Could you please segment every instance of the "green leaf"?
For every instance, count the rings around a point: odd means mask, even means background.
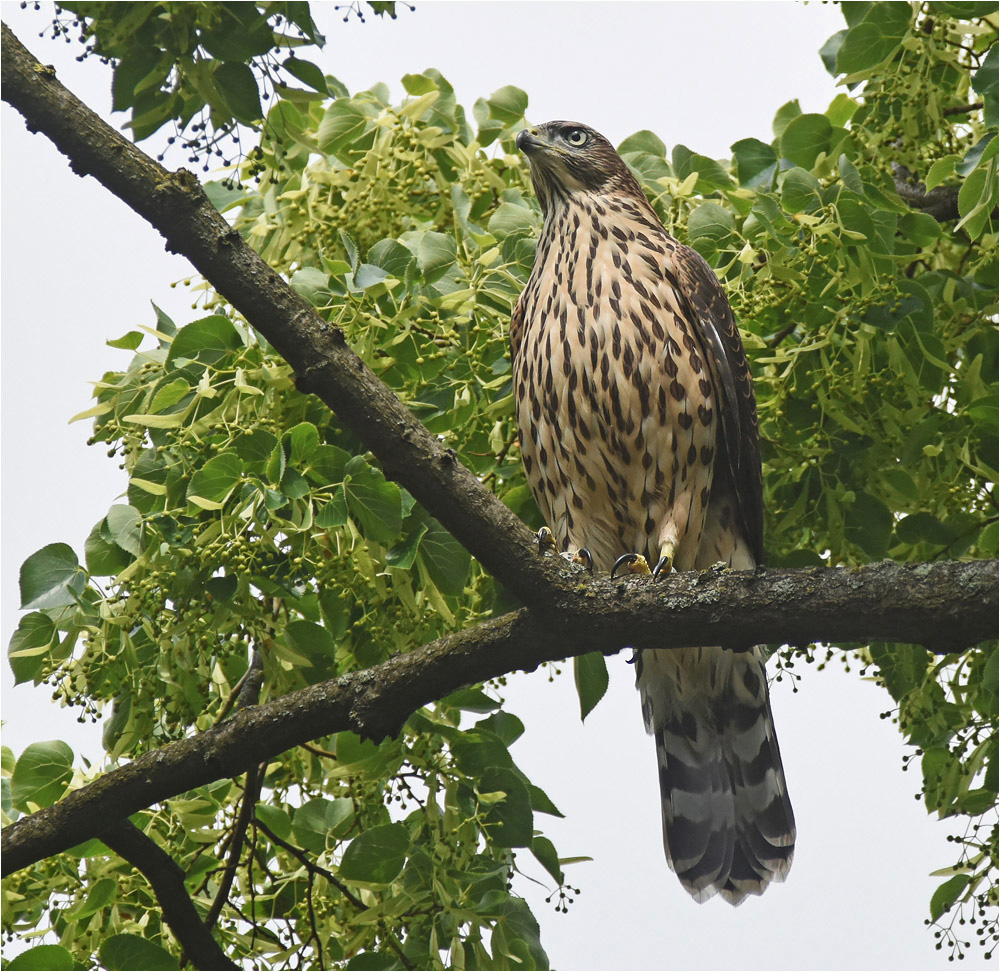
[[[947,179],[955,174],[955,167],[960,158],[956,155],[948,155],[935,161],[929,169],[925,181],[925,188],[929,191],[944,183]]]
[[[507,126],[520,122],[523,118],[527,109],[529,101],[528,96],[524,91],[516,87],[509,85],[496,90],[487,101],[491,117],[500,121]]]
[[[609,678],[604,657],[599,651],[574,657],[574,678],[580,703],[581,721],[585,720],[588,714],[596,707],[607,691]]]
[[[341,485],[333,494],[329,501],[319,508],[316,514],[314,522],[317,527],[324,530],[334,529],[347,523],[348,517],[348,511],[345,487]]]
[[[154,414],[162,412],[179,402],[192,392],[191,384],[183,378],[178,378],[159,386],[149,406],[149,413]]]
[[[837,57],[848,31],[845,29],[837,32],[830,36],[819,50],[820,57],[828,73],[836,77],[837,73]]]
[[[881,500],[863,492],[858,492],[852,505],[845,511],[844,518],[845,538],[858,545],[866,554],[875,559],[885,556],[893,526],[892,514]]]
[[[649,130],[642,130],[627,137],[618,147],[618,153],[623,156],[629,153],[642,152],[650,154],[660,158],[666,158],[666,146],[659,137]]]
[[[72,777],[73,750],[62,740],[34,743],[28,746],[17,761],[11,780],[11,793],[13,805],[19,810],[27,812],[31,803],[39,807],[46,807],[57,801],[65,791]]]
[[[429,518],[426,530],[420,540],[418,550],[420,558],[426,567],[431,578],[441,592],[448,595],[461,596],[468,580],[471,558],[469,552],[435,519]]]
[[[533,837],[531,843],[532,853],[559,885],[564,884],[564,875],[559,863],[558,855],[554,846],[548,838],[540,835]]]
[[[327,110],[317,132],[317,140],[321,151],[327,154],[338,155],[350,143],[356,140],[364,133],[369,122],[367,115],[353,101],[345,99],[336,99]]]
[[[732,181],[726,169],[717,161],[693,152],[684,145],[676,145],[673,150],[671,160],[677,178],[684,180],[693,172],[698,172],[698,178],[694,191],[705,194],[719,188],[731,188]]]
[[[947,0],[936,0],[929,5],[932,12],[937,15],[950,16],[962,20],[970,20],[989,16],[996,12],[996,4],[988,0]]]
[[[777,169],[777,158],[773,147],[755,138],[745,138],[734,143],[731,147],[739,184],[747,188],[770,188]]]
[[[789,123],[796,117],[802,114],[800,105],[797,99],[785,103],[779,108],[775,115],[772,125],[773,134],[779,139]]]
[[[914,544],[922,542],[927,542],[938,545],[947,545],[956,539],[956,531],[929,513],[921,512],[904,517],[896,525],[896,534],[899,539],[906,543]]]
[[[280,839],[288,841],[292,834],[292,822],[285,810],[268,804],[258,803],[255,809],[255,815]]]
[[[256,429],[250,432],[243,433],[237,438],[233,440],[232,449],[244,462],[251,463],[264,462],[270,457],[277,445],[277,439],[273,434],[263,429]]]
[[[315,425],[310,422],[301,422],[288,431],[285,435],[285,441],[289,443],[290,449],[289,461],[296,466],[305,465],[315,453],[319,445],[319,432]]]
[[[688,236],[692,243],[702,240],[707,240],[717,243],[726,239],[735,231],[735,222],[732,212],[717,203],[709,201],[702,203],[693,210],[689,217],[688,230]]]
[[[89,916],[106,907],[116,896],[118,884],[114,878],[102,878],[90,885],[85,899],[80,905],[69,912],[66,917],[72,920],[78,920]]]
[[[955,166],[955,172],[962,176],[967,176],[972,173],[982,160],[991,158],[997,154],[997,132],[990,132],[981,138],[973,147],[969,149],[961,160]]]
[[[811,169],[820,154],[828,152],[833,129],[829,120],[825,115],[809,113],[800,115],[790,121],[779,139],[780,152],[783,157],[806,169]]]
[[[74,594],[79,594],[84,588],[84,577],[75,554],[71,547],[63,543],[51,543],[30,555],[21,566],[19,580],[21,600],[21,608],[26,610],[59,607],[75,602]]]
[[[355,456],[346,464],[344,487],[348,510],[365,536],[380,543],[387,543],[396,539],[401,532],[402,522],[401,494],[398,486],[388,481],[376,470],[368,465],[363,457]]]
[[[969,884],[970,878],[969,874],[956,874],[938,887],[931,898],[930,907],[931,920],[936,921],[953,906]]]
[[[407,248],[397,241],[392,239],[384,239],[375,244],[368,252],[367,260],[370,265],[382,268],[387,274],[400,279],[404,278],[408,266],[414,261],[414,256]]]
[[[821,205],[821,187],[817,179],[804,169],[799,166],[786,171],[779,176],[779,180],[781,187],[781,200],[782,206],[787,212],[796,213],[815,210]]]
[[[230,451],[218,455],[209,460],[192,477],[187,490],[188,501],[206,510],[216,510],[220,509],[243,475],[243,464],[239,457]]]
[[[480,794],[505,793],[503,800],[489,804],[484,816],[484,820],[492,842],[501,847],[526,847],[531,845],[533,833],[533,817],[530,800],[526,786],[513,768],[494,766],[486,769],[477,779],[476,788]]]
[[[17,684],[33,680],[46,661],[46,657],[58,641],[58,633],[49,615],[39,612],[33,612],[22,617],[17,628],[11,637],[8,648],[8,659]]]
[[[289,286],[298,294],[314,306],[324,306],[331,300],[330,275],[322,270],[314,267],[305,267],[296,271],[290,279]]]
[[[296,620],[287,624],[280,637],[293,651],[307,658],[313,666],[313,671],[309,673],[309,681],[313,683],[332,677],[336,674],[335,647],[331,635],[324,627],[307,620]]]
[[[328,93],[325,77],[321,69],[310,61],[299,59],[293,55],[286,58],[282,66],[292,75],[310,87],[324,95]]]
[[[214,364],[222,357],[243,346],[242,339],[231,321],[220,315],[213,315],[187,325],[179,330],[171,342],[166,365],[174,364],[177,360],[182,358],[199,360],[207,364]]]
[[[221,64],[214,73],[213,77],[227,105],[235,118],[245,123],[250,124],[262,120],[264,115],[261,105],[257,83],[252,70],[247,64],[230,61]]]
[[[417,261],[420,272],[428,282],[432,282],[442,276],[447,268],[455,263],[457,252],[456,243],[452,236],[437,232],[428,231],[424,233],[420,239],[417,251]]]
[[[372,827],[351,841],[342,859],[339,870],[339,877],[347,881],[382,885],[391,883],[401,872],[410,848],[410,839],[406,826],[400,822]]]
[[[100,959],[105,968],[114,972],[132,970],[177,970],[179,966],[177,960],[173,956],[160,946],[139,936],[130,934],[117,934],[103,941],[99,950]]]
[[[70,951],[60,945],[49,944],[32,947],[12,958],[6,968],[15,972],[31,970],[40,970],[40,972],[71,972],[77,968]]]
[[[919,645],[872,643],[869,648],[874,663],[878,666],[886,687],[893,699],[899,702],[913,690],[923,684],[928,669],[929,655],[926,649]]]
[[[355,289],[363,291],[381,282],[389,276],[388,271],[381,267],[372,264],[364,263],[359,265],[358,269],[354,272],[352,282]]]
[[[498,207],[489,220],[488,227],[490,233],[499,240],[516,232],[520,231],[533,230],[538,224],[538,218],[533,210],[517,204],[504,202]]]
[[[850,29],[845,36],[837,53],[836,64],[837,73],[853,75],[872,70],[893,55],[899,46],[901,37],[885,30],[880,24],[866,20]]]
[[[314,798],[294,810],[292,821],[292,831],[296,839],[303,848],[318,853],[325,850],[329,838],[336,839],[343,836],[354,824],[354,804],[349,798],[340,798],[333,800],[322,798]]]
[[[133,330],[128,332],[120,338],[106,341],[107,345],[117,349],[130,350],[134,350],[139,347],[144,337],[143,332]]]
[[[933,245],[940,238],[942,233],[940,225],[933,217],[926,213],[913,212],[901,216],[897,225],[900,232],[919,247],[927,247]]]
[[[137,556],[141,553],[141,540],[142,514],[132,506],[124,505],[115,505],[110,508],[106,518],[107,527],[115,544],[128,553]]]

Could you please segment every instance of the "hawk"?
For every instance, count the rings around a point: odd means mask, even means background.
[[[516,145],[527,157],[544,221],[530,278],[515,307],[510,332],[514,390],[523,463],[536,502],[549,528],[541,532],[569,557],[582,556],[601,569],[655,564],[654,571],[703,569],[721,562],[734,569],[752,569],[762,561],[762,490],[757,417],[751,374],[730,305],[715,275],[700,255],[670,236],[623,160],[604,136],[577,122],[554,121],[520,132]],[[762,651],[707,648],[639,651],[635,662],[645,728],[656,739],[666,859],[687,891],[700,903],[718,893],[734,905],[786,876],[792,861],[795,827],[771,714]]]

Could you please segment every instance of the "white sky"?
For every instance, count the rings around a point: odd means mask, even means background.
[[[834,667],[821,673],[804,665],[798,694],[785,682],[772,688],[772,703],[800,837],[789,880],[735,910],[717,899],[699,907],[687,896],[663,861],[655,763],[624,654],[610,660],[613,678],[608,697],[582,727],[570,675],[549,684],[544,673],[510,679],[508,704],[529,727],[514,757],[570,818],[536,820],[564,856],[589,855],[596,860],[570,867],[570,881],[583,892],[564,916],[544,904],[545,893],[526,886],[553,967],[565,969],[933,969],[949,966],[922,924],[937,879],[927,874],[954,861],[945,825],[930,820],[915,797],[920,778],[899,772],[904,748],[892,724],[877,717],[891,702],[882,690]],[[823,111],[836,92],[815,51],[844,24],[839,8],[825,3],[447,3],[418,0],[415,13],[402,9],[398,21],[343,22],[331,2],[314,5],[328,46],[310,57],[356,91],[382,79],[401,97],[400,76],[435,66],[452,82],[464,106],[508,83],[530,93],[529,119],[572,118],[592,125],[616,142],[642,127],[708,156],[725,157],[732,142],[751,135],[770,142],[770,122],[778,106],[797,96],[805,111]],[[17,113],[3,105],[2,644],[18,621],[17,571],[22,560],[44,544],[64,540],[81,554],[85,536],[124,488],[123,475],[101,449],[85,447],[89,423],[65,424],[90,404],[88,382],[126,364],[129,356],[103,343],[152,320],[151,298],[182,324],[193,318],[185,290],[168,286],[191,273],[185,260],[166,254],[158,235],[92,179],[78,179],[45,137],[28,135]],[[2,17],[31,51],[92,107],[107,114],[111,76],[96,60],[76,64],[77,47],[37,37],[52,15],[3,2]],[[100,736],[49,701],[48,691],[12,686],[4,663],[4,742],[19,753],[30,741],[60,737],[93,753]],[[964,967],[988,967],[974,944]]]

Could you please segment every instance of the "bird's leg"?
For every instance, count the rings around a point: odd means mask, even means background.
[[[627,553],[618,558],[612,568],[611,573],[611,579],[614,579],[618,571],[621,569],[628,573],[647,576],[651,574],[647,561],[643,555],[636,553]]]
[[[668,573],[673,570],[673,563],[676,550],[676,543],[672,540],[667,540],[661,545],[659,558],[656,565],[653,569],[652,574],[654,580],[659,579],[660,575],[665,572]]]
[[[559,554],[564,559],[573,564],[584,566],[589,572],[593,573],[593,558],[589,549],[585,547],[567,549]],[[558,552],[558,546],[553,533],[549,528],[543,526],[536,535],[540,555],[550,552]]]

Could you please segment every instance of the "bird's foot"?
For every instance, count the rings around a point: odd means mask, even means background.
[[[619,570],[623,570],[627,573],[643,576],[648,576],[651,572],[644,556],[636,553],[627,553],[618,558],[612,568],[611,573],[611,579],[614,579]]]
[[[676,548],[674,543],[668,541],[661,546],[659,559],[652,572],[653,579],[657,581],[662,573],[669,573],[673,571],[673,561]]]
[[[561,556],[571,564],[578,565],[585,567],[589,573],[593,573],[593,558],[589,549],[585,547],[581,547],[575,551],[569,550],[562,553]]]
[[[549,528],[544,526],[537,531],[536,536],[539,554],[556,553],[562,558],[571,564],[583,566],[591,573],[593,572],[593,558],[589,548],[583,547],[559,552],[557,542],[553,533]]]
[[[547,527],[544,526],[538,530],[536,535],[539,554],[545,554],[549,552],[557,553],[557,545],[553,532]]]

